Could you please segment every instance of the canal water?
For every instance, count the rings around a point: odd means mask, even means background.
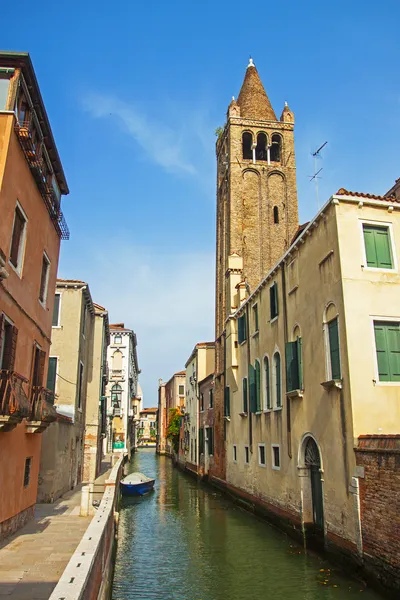
[[[142,498],[122,499],[120,514],[117,551],[112,600],[341,600],[352,600],[361,597],[365,600],[381,600],[381,596],[343,575],[335,566],[318,556],[305,554],[302,547],[279,531],[236,506],[221,493],[198,482],[174,468],[169,458],[157,456],[153,449],[141,449],[134,456],[128,468],[130,472],[139,471],[157,479],[154,492]]]

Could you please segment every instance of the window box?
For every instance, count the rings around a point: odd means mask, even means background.
[[[246,412],[241,412],[240,411],[239,416],[243,417],[247,417],[248,415],[248,413]]]
[[[292,390],[286,393],[286,396],[291,399],[302,399],[304,395],[304,390],[296,389],[294,390]]]
[[[321,385],[325,390],[330,391],[335,388],[341,390],[342,388],[342,380],[338,379],[332,379],[332,380],[321,382]]]

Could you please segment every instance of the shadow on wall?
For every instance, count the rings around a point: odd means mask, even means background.
[[[18,581],[14,575],[9,577],[10,581],[0,581],[0,597],[6,597],[10,600],[18,600],[24,598],[32,600],[48,600],[58,581],[35,581],[23,582],[20,578]],[[21,570],[21,578],[24,574]],[[3,580],[3,575],[0,576]]]

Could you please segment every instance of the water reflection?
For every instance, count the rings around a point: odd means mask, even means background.
[[[174,469],[169,458],[155,456],[154,450],[142,449],[135,455],[129,467],[129,471],[140,471],[157,479],[154,492],[144,498],[123,500],[121,505],[118,546],[112,600],[152,599],[167,600],[257,600],[261,599],[286,600],[341,600],[355,598],[363,589],[360,584],[344,577],[327,562],[317,557],[305,555],[301,547],[278,531],[230,503],[224,496]],[[363,600],[377,600],[381,597],[369,590],[363,590]]]

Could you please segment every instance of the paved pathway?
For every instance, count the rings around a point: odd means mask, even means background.
[[[0,600],[48,600],[61,575],[80,541],[83,534],[90,522],[91,517],[79,517],[80,507],[81,487],[79,486],[52,504],[37,504],[35,508],[35,518],[0,546]]]

